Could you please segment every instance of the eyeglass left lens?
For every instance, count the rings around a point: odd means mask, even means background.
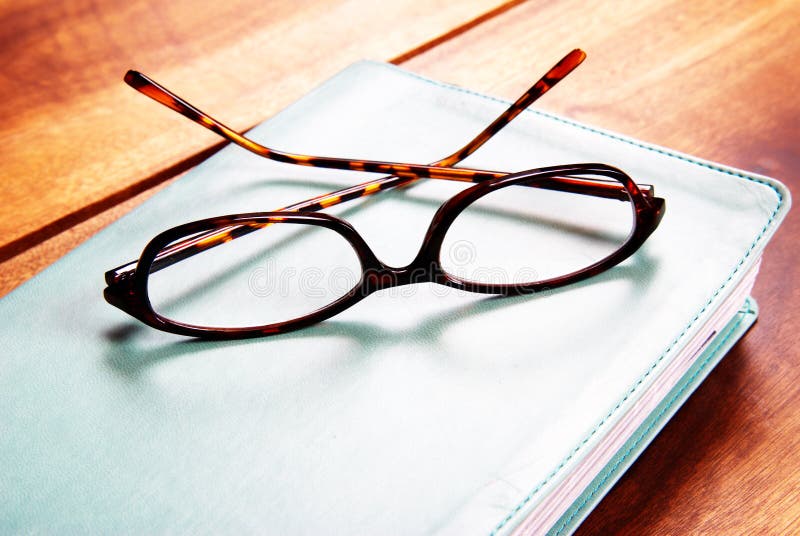
[[[180,238],[164,247],[159,255],[167,254],[182,243],[200,241],[198,248],[214,244],[170,265],[153,263],[148,279],[148,294],[153,311],[166,319],[185,324],[207,328],[253,328],[298,319],[334,302],[349,293],[360,279],[362,271],[359,258],[349,242],[337,232],[321,226],[296,223],[273,223],[226,242],[223,234],[205,232]],[[231,225],[218,231],[231,230]]]

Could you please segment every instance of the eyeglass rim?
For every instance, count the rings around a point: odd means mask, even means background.
[[[528,294],[556,288],[577,282],[599,274],[620,263],[636,252],[657,227],[664,213],[665,205],[664,198],[646,196],[634,180],[619,168],[601,163],[587,163],[544,167],[511,174],[501,178],[483,182],[461,192],[443,205],[434,217],[434,222],[439,216],[441,231],[430,235],[432,242],[423,246],[441,253],[441,247],[448,229],[464,210],[478,200],[491,192],[510,186],[530,182],[531,178],[542,180],[567,175],[571,176],[586,175],[606,177],[620,182],[629,196],[633,209],[633,221],[630,233],[614,252],[585,267],[567,274],[529,283],[495,284],[477,282],[462,278],[445,271],[448,286],[471,292],[498,294],[509,296]],[[436,261],[441,267],[441,257]]]
[[[532,169],[478,183],[460,192],[442,204],[433,217],[415,259],[406,267],[391,267],[380,261],[361,235],[347,221],[328,214],[316,212],[287,212],[277,211],[235,214],[199,220],[174,227],[155,236],[143,250],[132,277],[106,289],[105,294],[108,301],[152,327],[165,331],[208,339],[238,339],[284,333],[312,325],[336,315],[377,290],[417,282],[432,282],[465,291],[509,296],[532,293],[568,285],[604,272],[632,255],[657,227],[664,210],[664,199],[644,195],[632,178],[617,168],[603,164],[575,164]],[[158,313],[150,303],[148,285],[152,265],[162,248],[182,237],[226,226],[256,222],[278,224],[282,223],[315,225],[335,231],[348,242],[358,257],[362,271],[361,278],[350,291],[331,303],[298,318],[260,326],[240,327],[217,327],[193,325],[170,319]],[[632,229],[626,240],[610,255],[582,269],[560,276],[537,282],[521,284],[488,284],[465,280],[445,271],[441,264],[441,246],[451,225],[467,207],[492,191],[533,180],[542,180],[567,174],[602,176],[620,181],[629,195],[634,209]],[[419,281],[402,281],[401,272],[415,270]],[[370,273],[385,280],[368,281]]]

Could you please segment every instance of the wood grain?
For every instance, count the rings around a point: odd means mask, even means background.
[[[96,199],[168,168],[214,141],[192,125],[185,124],[116,84],[122,69],[134,63],[147,70],[238,126],[247,126],[265,117],[364,51],[355,44],[354,24],[327,36],[325,25],[309,26],[310,15],[332,8],[341,19],[353,5],[345,2],[321,8],[311,2],[297,6],[304,18],[275,5],[227,29],[217,29],[214,20],[225,21],[245,4],[235,3],[212,14],[183,16],[187,2],[115,10],[108,6],[29,14],[41,1],[0,7],[0,21],[14,21],[17,35],[0,24],[0,43],[15,41],[15,55],[0,47],[0,56],[10,66],[0,87],[1,105],[12,121],[0,127],[0,160],[13,193],[5,197],[2,217],[4,233],[12,232],[11,216],[30,214],[30,230],[58,215],[78,211]],[[434,30],[461,15],[447,10],[418,35],[390,28],[370,42],[372,57],[387,59],[402,54],[404,40],[434,43],[402,65],[423,74],[500,96],[515,97],[547,65],[576,45],[589,51],[589,60],[537,106],[577,119],[731,165],[774,176],[798,191],[800,120],[800,69],[793,60],[800,54],[800,6],[797,2],[655,1],[609,5],[569,1],[528,2],[439,41]],[[791,534],[800,532],[800,356],[797,343],[800,261],[794,237],[800,235],[800,220],[792,213],[769,246],[754,293],[762,309],[758,323],[715,370],[581,527],[578,534]],[[0,292],[4,293],[149,195],[148,191],[30,249],[0,267]],[[122,36],[120,29],[141,15],[151,22],[146,33]],[[8,82],[22,75],[25,92],[11,90]],[[65,29],[58,17],[76,19],[76,30]],[[38,76],[20,74],[39,61]],[[52,81],[41,76],[49,67],[58,71]],[[28,59],[20,54],[26,47],[39,51]],[[277,95],[265,94],[264,87],[277,87]],[[168,144],[179,137],[180,152]],[[97,31],[102,45],[90,43]],[[279,59],[267,51],[283,50]],[[411,12],[427,10],[416,3]],[[284,36],[278,45],[270,35]],[[204,80],[196,88],[188,80]],[[253,32],[251,25],[271,32]]]
[[[800,68],[790,60],[800,55],[800,40],[794,35],[800,24],[800,2],[642,2],[624,7],[609,3],[586,9],[583,2],[566,1],[555,3],[527,3],[406,63],[406,67],[423,74],[512,99],[531,78],[531,58],[554,58],[576,45],[588,51],[589,60],[537,106],[561,114],[713,160],[776,177],[798,192],[800,159]],[[717,368],[580,528],[577,534],[800,534],[800,355],[796,336],[800,311],[800,261],[795,239],[800,232],[797,216],[791,213],[767,250],[754,295],[762,308],[759,321]]]
[[[385,59],[400,55],[502,4],[502,0],[433,1],[423,5],[413,0],[379,3],[344,0],[294,2],[238,0],[205,4],[201,10],[190,0],[163,2],[140,0],[132,2],[80,0],[53,3],[40,0],[0,3],[0,130],[0,156],[5,184],[0,221],[0,261],[89,216],[85,207],[94,207],[94,214],[120,200],[144,189],[140,182],[215,144],[219,140],[151,102],[121,83],[127,68],[141,69],[238,129],[248,128],[282,108],[348,64],[363,57]],[[183,169],[197,161],[189,159]]]

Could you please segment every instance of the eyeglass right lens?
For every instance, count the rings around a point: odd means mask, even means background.
[[[567,275],[586,268],[619,250],[627,240],[634,226],[633,204],[627,194],[621,194],[624,200],[521,185],[512,185],[492,191],[477,200],[460,213],[446,233],[440,254],[440,262],[445,272],[460,279],[473,283],[493,285],[518,285],[536,283]]]
[[[185,324],[207,328],[254,328],[292,320],[305,316],[347,295],[360,280],[362,271],[359,257],[348,241],[337,232],[321,226],[295,223],[272,223],[231,240],[224,240],[224,232],[238,225],[180,238],[163,248],[159,255],[166,254],[182,243],[200,241],[199,247],[216,243],[172,264],[154,262],[148,280],[148,294],[153,310],[166,319]]]

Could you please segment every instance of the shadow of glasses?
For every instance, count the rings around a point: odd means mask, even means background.
[[[191,354],[200,357],[204,352],[222,348],[252,347],[253,351],[270,349],[283,342],[295,340],[319,340],[322,348],[327,337],[344,338],[353,343],[356,350],[347,355],[349,360],[360,361],[368,358],[381,348],[407,345],[408,340],[436,349],[445,331],[460,321],[477,317],[533,300],[544,300],[562,293],[574,291],[575,286],[597,285],[620,280],[637,281],[636,287],[631,287],[631,292],[637,292],[657,271],[657,260],[648,254],[646,244],[637,254],[615,268],[570,287],[563,287],[534,294],[513,297],[474,295],[475,299],[467,304],[455,306],[447,311],[421,317],[411,326],[398,330],[382,328],[379,323],[358,322],[330,319],[298,331],[275,335],[271,337],[225,341],[207,341],[196,339],[173,339],[179,336],[157,332],[134,320],[123,322],[108,329],[102,336],[110,343],[104,359],[105,364],[118,375],[133,381],[147,369],[160,363]],[[154,336],[168,341],[153,347],[149,344]],[[599,317],[596,322],[606,324],[608,319]],[[636,296],[620,296],[624,300],[632,299]]]

